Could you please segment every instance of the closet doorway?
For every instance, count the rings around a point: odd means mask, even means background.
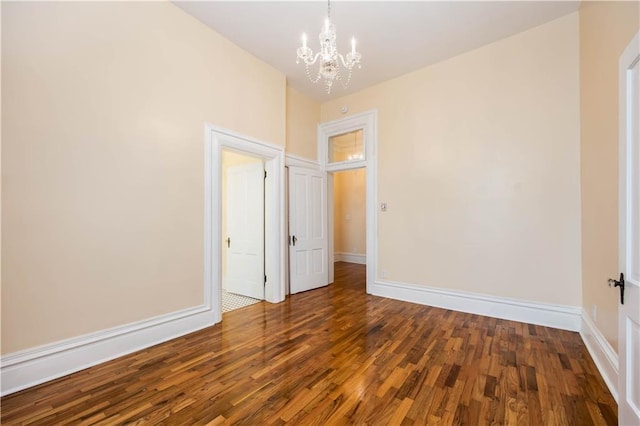
[[[257,303],[264,300],[264,224],[265,174],[264,159],[230,150],[222,150],[222,234],[224,238],[222,245],[222,309],[223,313]]]
[[[286,251],[284,227],[284,147],[274,145],[215,126],[206,123],[205,128],[204,221],[204,295],[205,303],[202,308],[211,314],[211,324],[222,322],[222,288],[224,263],[223,258],[229,236],[224,234],[222,221],[223,211],[223,187],[222,161],[223,152],[229,151],[257,158],[264,162],[264,197],[263,210],[264,214],[263,275],[264,300],[275,304],[285,299],[284,260]]]

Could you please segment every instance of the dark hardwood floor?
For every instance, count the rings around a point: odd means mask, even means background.
[[[359,424],[404,425],[433,424],[568,425],[617,424],[617,407],[577,333],[434,308],[366,295],[364,289],[364,266],[338,263],[334,285],[292,296],[286,302],[274,305],[262,302],[224,315],[223,323],[1,399],[1,424],[246,424]]]

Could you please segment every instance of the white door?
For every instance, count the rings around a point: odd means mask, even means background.
[[[326,202],[326,172],[296,167],[289,167],[289,231],[290,239],[289,243],[290,263],[290,293],[292,294],[328,285],[327,228],[326,217],[327,213]]]
[[[228,292],[263,300],[264,296],[264,173],[264,166],[261,161],[227,168],[226,224],[227,232],[225,243],[227,254],[225,287]]]
[[[620,266],[624,281],[619,278],[624,284],[621,291],[625,301],[619,305],[619,425],[640,425],[640,122],[640,64],[640,32],[635,37],[620,58],[620,237]]]

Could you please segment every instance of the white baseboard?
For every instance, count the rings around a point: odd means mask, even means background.
[[[5,355],[0,358],[1,395],[5,395],[67,375],[101,363],[206,327],[215,324],[215,316],[210,307],[202,305],[130,324],[109,329]]]
[[[583,341],[595,364],[608,387],[612,395],[617,403],[618,399],[617,385],[618,383],[618,356],[615,350],[611,346],[595,324],[585,311],[582,309],[582,326],[580,332]]]
[[[334,255],[334,261],[336,262],[340,261],[344,262],[360,264],[366,264],[366,254],[353,253],[349,253],[336,252]]]
[[[484,295],[474,293],[419,286],[393,282],[377,280],[374,284],[371,294],[384,297],[452,310],[498,318],[546,326],[573,331],[581,331],[581,307],[557,305]]]

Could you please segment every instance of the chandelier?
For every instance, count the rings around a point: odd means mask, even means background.
[[[334,81],[342,80],[340,64],[349,72],[343,87],[346,88],[350,82],[354,66],[357,65],[361,68],[360,61],[362,55],[356,51],[356,42],[354,37],[351,41],[351,51],[344,56],[337,51],[336,42],[336,30],[330,19],[330,0],[328,0],[327,16],[322,29],[319,34],[320,51],[314,55],[312,49],[307,46],[307,36],[303,32],[302,39],[302,46],[297,49],[297,58],[296,63],[304,62],[308,78],[314,84],[323,78],[327,93],[331,93],[331,91]],[[315,78],[311,76],[309,67],[313,65],[320,59],[319,69]]]

